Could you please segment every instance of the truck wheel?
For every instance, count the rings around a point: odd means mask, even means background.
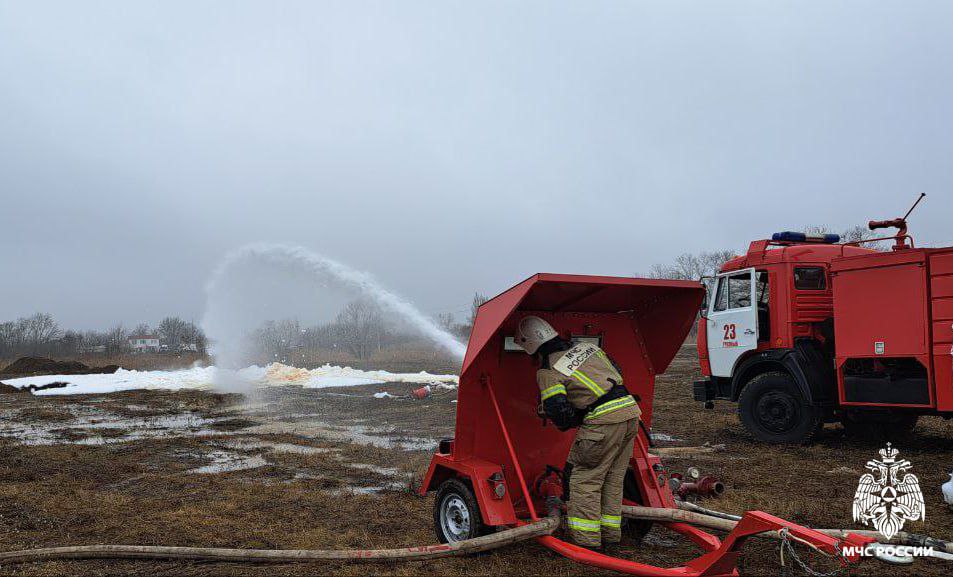
[[[774,444],[796,444],[809,442],[823,426],[820,408],[811,405],[804,398],[793,378],[788,374],[777,372],[771,372],[756,376],[743,388],[739,400],[739,409],[740,419],[745,428],[758,440]]]
[[[881,440],[892,441],[910,437],[918,421],[919,416],[901,413],[881,413],[866,411],[849,411],[840,418],[845,431],[848,436],[868,440]]]
[[[653,527],[653,521],[623,518],[622,527],[622,532],[632,538],[636,544],[640,544]],[[630,467],[626,472],[623,483],[623,495],[624,499],[640,505],[644,504],[634,473]]]
[[[436,534],[438,539],[441,543],[453,543],[481,536],[489,533],[489,529],[483,524],[481,515],[475,495],[468,485],[459,479],[452,478],[443,482],[437,491],[433,514]]]

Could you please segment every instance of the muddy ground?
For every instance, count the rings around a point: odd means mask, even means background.
[[[456,392],[440,390],[424,401],[371,396],[381,390],[405,396],[414,386],[394,384],[331,389],[271,388],[252,398],[195,391],[137,391],[91,396],[0,395],[0,550],[63,545],[109,543],[260,548],[367,548],[394,547],[433,542],[431,498],[418,498],[411,491],[425,469],[437,438],[452,435]],[[753,442],[742,429],[727,402],[707,411],[691,399],[691,381],[695,376],[694,350],[686,346],[658,385],[653,429],[666,446],[724,443],[728,451],[686,459],[665,459],[671,471],[680,471],[692,464],[725,480],[729,490],[723,497],[705,505],[734,512],[759,509],[814,526],[851,527],[851,500],[866,461],[876,456],[880,443],[848,441],[838,427],[830,424],[816,444],[808,447],[769,447]],[[0,567],[0,573],[22,575],[94,574],[99,575],[304,575],[308,574],[593,575],[601,571],[573,564],[532,543],[467,559],[451,559],[421,564],[347,566],[343,564],[264,565],[126,561],[53,562]],[[942,502],[939,490],[953,464],[953,425],[939,418],[922,419],[912,440],[898,444],[921,481],[927,503],[926,521],[906,524],[906,530],[953,540],[953,515]],[[621,554],[648,563],[675,566],[699,552],[662,528],[655,528],[642,545],[627,543]],[[780,569],[777,545],[771,542],[750,542],[742,565],[744,574],[777,575]],[[853,574],[904,575],[949,575],[949,565],[920,559],[913,567],[892,567],[870,560],[852,570]],[[834,568],[822,559],[814,559],[818,570]]]

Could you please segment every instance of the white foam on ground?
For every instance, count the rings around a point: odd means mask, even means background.
[[[213,385],[224,370],[213,367],[202,367],[172,371],[140,371],[119,369],[115,374],[69,375],[52,375],[7,379],[5,383],[18,388],[37,387],[56,382],[68,383],[65,387],[34,391],[38,395],[101,394],[119,391],[142,389],[151,390],[212,389]],[[253,386],[271,386],[294,385],[309,388],[324,388],[400,382],[425,384],[447,382],[458,383],[457,375],[436,375],[425,372],[413,373],[394,373],[386,371],[365,371],[348,367],[333,366],[328,364],[315,369],[304,369],[273,362],[266,367],[252,366],[236,371],[229,371],[229,377],[239,379]]]

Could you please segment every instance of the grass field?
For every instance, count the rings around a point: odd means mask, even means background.
[[[98,396],[52,397],[12,394],[0,396],[0,550],[48,546],[110,543],[269,548],[371,548],[433,543],[431,500],[410,493],[426,467],[436,439],[453,434],[455,391],[441,391],[420,402],[405,398],[375,399],[372,394],[382,389],[405,396],[413,385],[390,384],[331,389],[271,388],[251,398],[196,391],[134,391]],[[729,403],[707,411],[691,399],[691,381],[695,376],[694,349],[686,346],[658,382],[653,430],[675,438],[667,446],[724,443],[728,450],[691,459],[666,459],[670,471],[681,471],[692,464],[725,480],[729,492],[706,505],[733,513],[755,508],[813,526],[851,527],[851,499],[866,460],[877,456],[878,443],[856,443],[845,438],[839,427],[830,425],[814,445],[803,447],[771,447],[755,443],[742,429]],[[94,561],[43,563],[0,567],[0,573],[30,575],[90,574],[103,575],[304,575],[308,574],[593,575],[600,571],[571,563],[532,543],[471,558],[442,560],[425,564],[379,565],[310,564],[281,566],[168,562]],[[953,425],[937,418],[922,419],[913,440],[898,445],[922,483],[927,505],[926,521],[906,524],[905,530],[953,540],[953,515],[941,501],[939,487],[948,477],[953,451]],[[656,527],[642,545],[627,543],[621,554],[653,565],[678,565],[699,552],[662,528]],[[777,575],[781,566],[775,542],[752,542],[745,546],[744,574]],[[855,574],[900,575],[948,575],[949,565],[921,560],[911,567],[892,567],[871,560],[851,570]],[[827,571],[833,567],[820,558],[816,568]],[[418,370],[440,370],[424,364]]]

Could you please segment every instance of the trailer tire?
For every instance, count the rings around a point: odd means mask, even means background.
[[[768,372],[756,376],[747,383],[742,390],[739,399],[739,416],[744,427],[758,440],[773,444],[802,444],[810,442],[823,426],[822,411],[805,399],[793,377],[788,374],[780,372]]]
[[[456,478],[449,478],[440,485],[436,494],[433,513],[436,536],[441,543],[452,543],[474,538],[489,534],[493,530],[484,525],[476,497],[470,486],[465,482]]]

